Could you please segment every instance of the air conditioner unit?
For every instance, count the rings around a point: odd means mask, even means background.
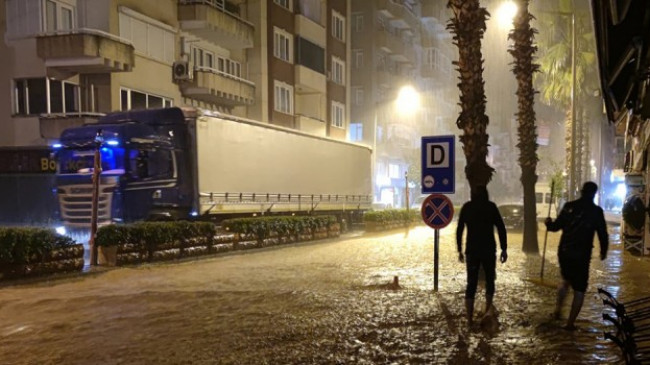
[[[178,61],[174,62],[172,67],[173,79],[175,81],[180,81],[191,80],[193,75],[193,71],[188,61]]]

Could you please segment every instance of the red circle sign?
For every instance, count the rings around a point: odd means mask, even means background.
[[[421,215],[424,222],[426,224],[432,228],[439,229],[446,227],[451,221],[453,217],[454,211],[453,205],[451,201],[447,196],[440,194],[431,194],[423,201],[421,209]]]

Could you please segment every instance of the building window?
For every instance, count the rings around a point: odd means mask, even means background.
[[[363,124],[361,123],[350,123],[349,128],[349,141],[355,142],[360,141],[363,139]]]
[[[362,69],[364,65],[364,55],[363,50],[358,49],[353,51],[354,55],[355,68],[358,69]]]
[[[445,55],[436,47],[432,47],[424,49],[424,61],[425,67],[430,69],[441,73],[447,76],[451,76],[452,70],[452,63],[450,59]]]
[[[355,87],[353,91],[355,105],[357,105],[359,106],[364,104],[364,97],[365,95],[363,87]]]
[[[399,165],[390,163],[392,164],[389,164],[389,178],[394,178],[392,179],[400,178],[399,169]]]
[[[344,128],[344,104],[332,101],[332,109],[331,122],[332,126],[340,128]]]
[[[44,78],[32,78],[28,79],[18,79],[14,81],[14,113],[17,115],[34,115],[58,113],[72,113],[79,112],[80,96],[80,91],[79,86],[68,82]]]
[[[274,56],[287,62],[292,63],[293,46],[292,35],[281,29],[274,27]]]
[[[332,36],[342,41],[345,41],[345,18],[340,14],[335,11],[332,11]]]
[[[274,3],[290,11],[291,11],[292,7],[291,8],[292,2],[292,0],[274,0]]]
[[[120,6],[119,21],[119,31],[120,37],[124,38],[132,43],[137,53],[145,56],[171,65],[175,59],[175,29],[163,23],[127,8]]]
[[[138,110],[142,109],[165,108],[172,107],[173,105],[172,99],[156,95],[138,91],[125,88],[121,88],[121,110]]]
[[[293,115],[293,88],[291,85],[278,81],[274,81],[274,109],[279,112],[287,114]]]
[[[193,46],[191,56],[192,54],[192,62],[196,68],[205,68],[214,69],[214,55],[213,53],[198,47]]]
[[[333,57],[332,60],[332,78],[331,76],[333,82],[343,85],[345,82],[345,76],[344,78],[345,70],[345,66],[344,62],[340,59],[336,57]]]
[[[69,30],[75,28],[74,23],[74,6],[56,1],[50,0],[45,0],[45,7],[43,23],[43,29],[47,32],[52,32],[64,30]]]
[[[301,37],[297,37],[295,44],[297,48],[295,54],[296,59],[294,60],[296,64],[302,65],[312,70],[324,75],[325,73],[325,49]]]
[[[355,15],[354,19],[355,29],[356,32],[362,32],[364,29],[364,19],[363,15]]]

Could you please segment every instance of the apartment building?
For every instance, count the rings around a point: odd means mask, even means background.
[[[370,2],[353,2],[351,17],[352,49],[351,115],[349,139],[374,146],[376,151],[373,178],[375,201],[392,206],[405,206],[405,175],[410,165],[419,164],[420,156],[420,137],[424,135],[454,134],[455,128],[457,91],[452,61],[455,55],[450,35],[444,27],[448,17],[445,2],[437,1],[402,0],[378,0]],[[394,102],[403,86],[412,86],[417,90],[421,101],[420,109],[415,113],[411,110],[404,111]],[[410,178],[411,197],[419,196],[419,185]]]
[[[237,1],[215,0],[6,0],[0,10],[2,41],[0,47],[0,79],[5,85],[0,91],[0,146],[33,146],[51,144],[66,127],[95,122],[100,115],[113,111],[176,106],[196,106],[340,139],[345,139],[349,112],[347,63],[349,55],[348,26],[349,0],[241,0]]]

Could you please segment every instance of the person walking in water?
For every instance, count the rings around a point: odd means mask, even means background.
[[[486,293],[485,314],[489,313],[492,306],[495,290],[496,268],[496,243],[494,235],[494,227],[497,227],[501,250],[500,261],[504,264],[507,260],[507,238],[505,226],[501,215],[495,204],[489,200],[488,192],[485,186],[478,186],[472,189],[470,201],[466,202],[461,209],[457,226],[456,239],[460,263],[466,262],[467,278],[467,284],[465,294],[465,300],[468,322],[471,327],[473,321],[474,301],[478,283],[479,269],[483,266],[486,282]],[[465,256],[462,250],[462,239],[465,226],[467,226]]]
[[[562,281],[558,288],[556,306],[554,313],[556,319],[560,318],[562,308],[569,286],[573,288],[573,301],[565,329],[570,330],[575,330],[575,322],[583,304],[585,292],[588,285],[589,269],[593,245],[594,233],[598,234],[600,245],[600,259],[605,260],[607,256],[608,244],[608,237],[604,215],[602,208],[595,204],[593,200],[598,189],[597,185],[592,182],[587,182],[582,186],[581,197],[577,200],[566,203],[555,221],[550,218],[546,219],[545,223],[548,230],[555,231],[562,230],[558,252],[558,259],[561,271]]]

